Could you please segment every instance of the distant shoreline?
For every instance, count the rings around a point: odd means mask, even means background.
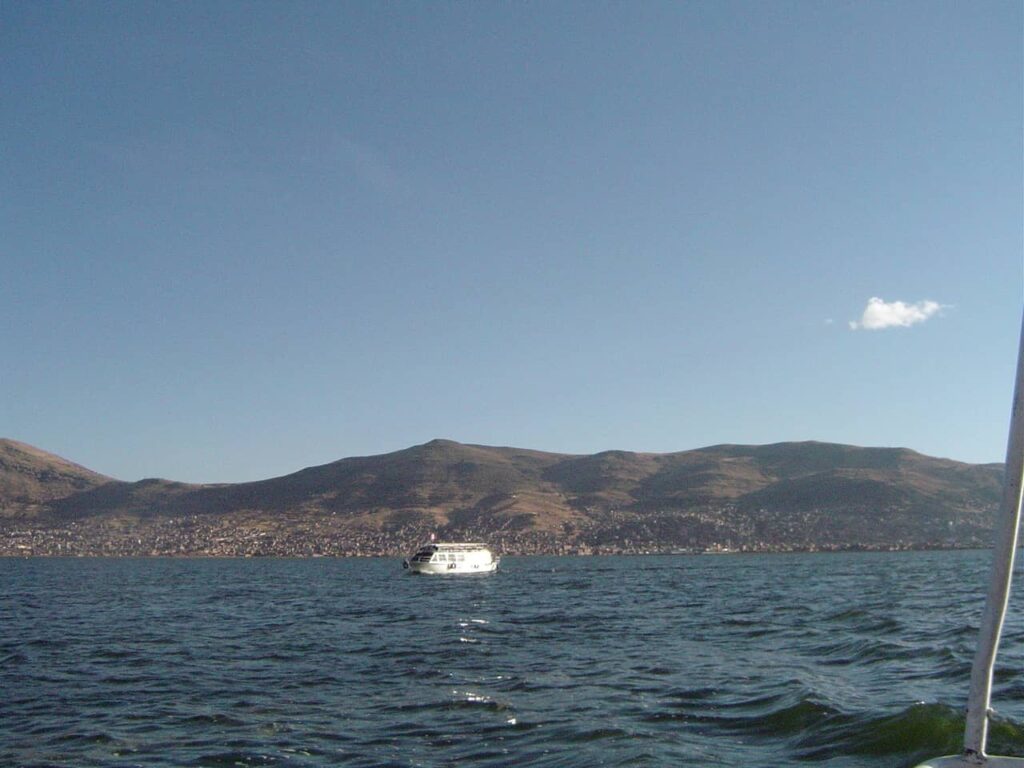
[[[236,557],[405,556],[432,535],[449,540],[483,540],[498,552],[532,555],[648,554],[701,552],[872,551],[980,548],[989,545],[1002,490],[1001,466],[972,465],[926,456],[903,448],[873,448],[813,442],[716,446],[661,455],[610,450],[585,457],[436,440],[386,455],[348,458],[270,480],[232,485],[197,486],[156,479],[130,483],[114,480],[22,443],[0,439],[0,554]]]
[[[502,553],[502,557],[549,557],[572,558],[635,557],[703,557],[779,555],[891,553],[970,551],[988,551],[991,547],[975,546],[934,546],[930,547],[857,547],[829,548],[717,551],[628,552],[624,551],[606,551],[586,553]],[[98,554],[22,553],[0,552],[0,559],[13,560],[46,559],[89,559],[122,560],[137,559],[166,560],[302,560],[325,559],[401,559],[408,554],[362,554],[306,555],[270,554],[246,555],[224,555],[197,553],[173,554]]]

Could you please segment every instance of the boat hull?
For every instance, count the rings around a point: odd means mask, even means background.
[[[916,768],[1021,768],[1024,764],[1024,759],[1011,757],[989,756],[974,758],[959,755],[937,758],[921,764]]]
[[[475,563],[409,562],[408,566],[409,572],[417,574],[446,575],[477,574],[494,573],[498,566],[498,561],[494,560],[489,563]]]

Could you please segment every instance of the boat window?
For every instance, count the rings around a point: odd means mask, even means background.
[[[465,557],[463,554],[458,554],[457,557],[457,561],[461,562],[464,561]]]

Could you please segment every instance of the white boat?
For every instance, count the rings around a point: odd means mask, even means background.
[[[484,543],[442,542],[432,542],[423,546],[407,560],[403,561],[403,568],[409,569],[412,573],[441,574],[491,573],[497,570],[500,558],[494,555]]]

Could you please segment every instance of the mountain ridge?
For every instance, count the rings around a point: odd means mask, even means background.
[[[338,552],[344,541],[369,543],[359,549],[377,553],[398,551],[433,532],[450,537],[483,537],[501,541],[512,551],[664,550],[714,547],[764,550],[867,547],[973,546],[986,542],[1001,489],[1002,465],[978,465],[927,456],[906,448],[863,447],[814,441],[752,445],[722,444],[673,453],[646,453],[612,450],[586,455],[478,445],[438,439],[390,453],[345,458],[266,480],[229,484],[189,484],[160,479],[127,482],[109,478],[24,443],[0,439],[0,519],[22,531],[85,529],[146,532],[185,518],[197,530],[236,528],[294,542],[305,536],[335,543],[327,551]],[[186,551],[213,551],[200,542]]]

